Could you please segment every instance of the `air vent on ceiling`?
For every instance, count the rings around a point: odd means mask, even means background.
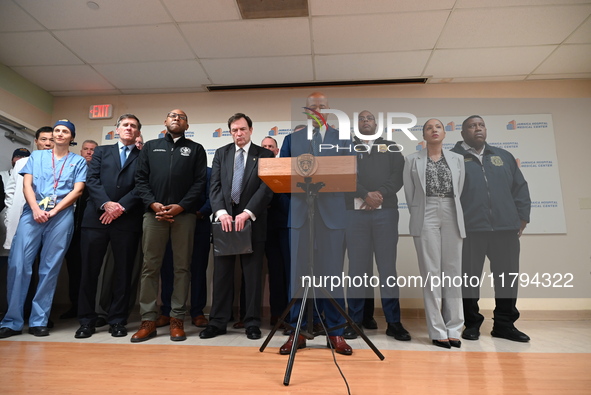
[[[237,0],[241,15],[243,19],[281,18],[294,17],[308,17],[308,0]]]

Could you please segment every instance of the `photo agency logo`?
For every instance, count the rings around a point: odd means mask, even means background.
[[[321,109],[318,111],[308,107],[302,107],[307,111],[303,112],[308,115],[307,124],[307,139],[312,141],[313,137],[314,124],[320,125],[320,129],[325,130],[329,127],[326,120],[326,114],[334,114],[338,121],[339,140],[349,140],[351,137],[351,130],[356,137],[363,141],[374,140],[382,136],[385,130],[386,136],[386,140],[393,141],[392,135],[395,130],[400,130],[412,141],[418,140],[412,133],[410,129],[417,125],[417,120],[416,116],[410,113],[400,112],[387,112],[385,118],[383,112],[378,112],[377,125],[374,134],[369,135],[360,133],[358,122],[359,112],[354,112],[351,121],[345,112],[335,109]],[[329,144],[323,143],[319,145],[319,152],[334,150],[338,151],[359,152],[369,152],[370,146],[366,144],[349,144],[349,146],[340,146],[336,144]],[[395,152],[400,152],[404,148],[399,144],[390,144],[387,148],[388,151]],[[400,120],[410,120],[410,122],[400,122]]]

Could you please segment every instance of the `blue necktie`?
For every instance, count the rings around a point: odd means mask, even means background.
[[[234,203],[239,204],[240,199],[242,184],[244,169],[244,151],[241,147],[237,153],[235,157],[233,178],[232,183],[231,194],[231,198]]]
[[[318,129],[316,128],[315,127],[313,134],[312,144],[313,150],[313,154],[314,156],[318,156],[320,152],[320,147],[319,147],[322,142],[322,137]]]
[[[126,161],[127,157],[127,151],[130,149],[126,146],[124,146],[121,151],[120,159],[121,163],[121,167],[123,167]]]

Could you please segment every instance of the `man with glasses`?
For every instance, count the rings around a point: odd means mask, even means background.
[[[156,320],[158,316],[157,300],[161,267],[167,243],[170,238],[174,260],[174,278],[170,317],[170,340],[181,341],[186,339],[183,323],[190,281],[190,268],[197,210],[202,204],[201,197],[206,184],[206,171],[207,163],[205,151],[202,145],[185,138],[184,133],[189,127],[187,114],[178,108],[168,113],[164,123],[166,127],[164,138],[152,140],[145,143],[138,159],[136,177],[136,187],[145,207],[142,242],[144,257],[140,286],[140,301],[141,325],[139,331],[132,336],[131,342],[142,342],[156,336]]]

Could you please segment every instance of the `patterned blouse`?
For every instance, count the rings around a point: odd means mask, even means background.
[[[426,193],[428,197],[434,196],[443,197],[453,197],[453,191],[452,174],[443,154],[437,162],[428,157],[426,172]]]

